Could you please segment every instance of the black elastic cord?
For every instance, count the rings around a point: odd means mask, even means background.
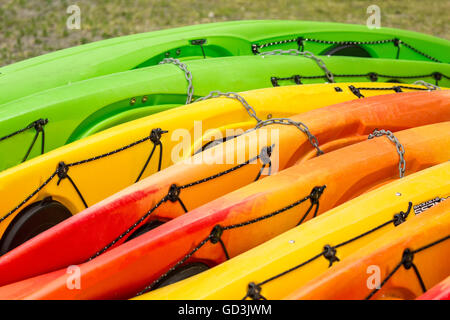
[[[397,60],[399,59],[400,49],[400,40],[396,38],[395,38],[393,42],[394,46],[398,47],[397,48],[396,58]]]
[[[441,61],[421,51],[409,44],[397,38],[369,41],[335,41],[318,39],[310,38],[304,38],[300,36],[295,38],[281,40],[260,44],[252,44],[252,51],[255,55],[260,53],[259,49],[271,46],[283,44],[296,42],[300,51],[304,51],[304,42],[312,42],[321,44],[334,45],[376,45],[389,43],[393,43],[395,48],[397,46],[396,59],[399,59],[400,49],[400,44],[420,55],[426,58],[435,62],[441,63]]]
[[[263,164],[259,172],[254,180],[255,181],[257,181],[261,176],[267,165],[268,167],[268,173],[269,177],[271,174],[271,170],[272,166],[271,159],[272,149],[274,146],[273,144],[272,146],[266,147],[263,148],[259,156]]]
[[[69,180],[81,199],[86,208],[87,204],[80,191],[71,177],[65,175],[70,167],[78,166],[108,157],[131,148],[142,143],[155,138],[155,134],[160,136],[162,134],[167,132],[158,128],[153,130],[152,129],[153,136],[152,134],[139,140],[133,142],[127,145],[106,153],[97,156],[74,162],[67,164],[61,162],[58,167],[45,182],[32,192],[18,205],[16,207],[0,218],[0,223],[13,214],[23,206],[39,192],[57,175],[59,176],[58,186],[60,184],[61,180],[67,178]],[[31,128],[36,127],[36,131],[41,131],[43,135],[42,151],[44,151],[44,143],[45,135],[44,137],[43,126],[49,121],[46,119],[41,119],[35,122],[34,122],[27,127],[15,133],[3,138],[3,139],[7,138]],[[160,144],[160,157],[158,171],[161,167],[162,155],[162,144]]]
[[[417,267],[413,262],[415,254],[434,246],[440,243],[450,239],[450,235],[446,236],[426,245],[415,250],[410,250],[412,249],[407,248],[403,251],[401,260],[396,266],[385,278],[381,283],[379,287],[374,289],[365,299],[368,300],[372,298],[376,293],[382,289],[382,288],[388,281],[398,270],[402,265],[407,271],[412,267],[421,287],[422,291],[426,293],[426,287],[423,280]]]
[[[245,297],[241,300],[245,300],[246,298],[250,298],[253,300],[268,300],[262,295],[261,294],[261,286],[258,285],[253,282],[250,282],[248,285],[247,293]]]
[[[338,262],[337,251],[336,249],[343,246],[355,241],[376,231],[392,223],[395,227],[399,225],[405,221],[411,211],[412,206],[412,202],[408,202],[408,209],[406,213],[402,211],[398,214],[394,214],[393,218],[388,221],[381,224],[365,232],[347,240],[340,243],[334,246],[328,244],[324,246],[323,250],[318,254],[307,260],[291,268],[269,278],[259,283],[258,286],[261,286],[267,283],[279,278],[304,266],[314,261],[323,256],[329,261],[329,267],[331,267],[334,262]],[[311,200],[312,204],[315,197],[320,197],[320,187],[316,187],[317,189],[312,191],[310,196],[314,195]],[[309,210],[310,211],[312,207],[310,207]]]
[[[41,154],[44,154],[45,144],[45,135],[44,126],[48,123],[48,119],[39,119],[28,126],[26,129],[30,129],[33,128],[37,131],[36,132],[30,145],[22,161],[22,163],[26,161],[34,146],[40,133],[42,133],[41,138]],[[14,134],[14,135],[21,132],[25,131],[26,130],[21,130]]]
[[[327,244],[327,245],[324,246],[323,256],[329,261],[329,267],[331,267],[332,266],[334,262],[339,262],[340,260],[336,255],[336,248],[331,246]]]
[[[162,199],[155,205],[143,216],[125,231],[123,232],[115,239],[103,248],[90,257],[88,261],[89,261],[97,257],[105,252],[119,241],[129,234],[129,233],[142,223],[145,220],[162,204],[168,200],[167,196]]]
[[[225,255],[227,260],[231,259],[230,258],[229,254],[223,241],[221,238],[222,235],[224,230],[220,225],[216,225],[212,230],[210,236],[210,240],[212,244],[220,243],[220,244]]]
[[[136,228],[156,210],[159,206],[168,201],[174,202],[178,202],[186,214],[188,210],[183,202],[180,198],[180,194],[181,190],[195,186],[220,177],[230,173],[239,169],[247,165],[261,157],[269,156],[266,149],[273,148],[274,144],[270,147],[264,147],[259,155],[253,158],[248,160],[243,163],[231,168],[208,177],[183,185],[179,186],[173,183],[169,188],[167,195],[163,198],[143,216],[124,232],[110,243],[100,250],[93,256],[89,259],[93,259],[103,253],[113,245],[123,238],[129,234]],[[224,251],[228,259],[229,258],[228,253],[224,244],[220,238],[217,241],[221,244]],[[266,154],[264,155],[264,150],[266,150]]]
[[[186,207],[182,201],[179,196],[180,194],[181,189],[176,184],[172,184],[170,187],[167,197],[171,202],[177,202],[177,200],[185,212],[186,214],[188,211]]]
[[[346,78],[367,77],[372,82],[377,82],[379,78],[398,79],[416,79],[433,78],[438,86],[438,81],[445,77],[446,79],[450,79],[450,76],[445,75],[438,72],[428,73],[430,74],[415,75],[403,76],[395,75],[381,74],[374,72],[370,72],[362,74],[333,74],[334,78]],[[273,87],[280,86],[279,81],[292,81],[299,85],[303,84],[302,79],[310,80],[317,79],[327,79],[327,75],[314,75],[310,76],[302,75],[295,75],[288,77],[278,77],[272,76],[270,79]]]
[[[36,131],[36,132],[30,145],[22,161],[22,163],[26,161],[36,141],[39,135],[39,131]]]
[[[149,137],[151,142],[153,143],[153,147],[140,173],[135,181],[135,183],[139,181],[140,180],[148,165],[152,157],[157,146],[161,147],[160,148],[160,154],[158,166],[158,172],[159,170],[160,172],[162,163],[163,147],[160,139],[161,139],[162,134],[166,133],[169,131],[165,131],[159,128],[155,128],[157,129],[152,129],[152,130]]]
[[[314,216],[312,217],[316,217],[319,207],[319,199],[326,187],[325,185],[317,187],[319,186],[314,187],[311,193],[310,198],[311,204],[309,208],[308,208],[306,212],[297,224],[298,227],[305,220],[309,213],[315,205],[315,209]]]
[[[149,285],[135,295],[137,296],[141,295],[149,291],[160,282],[164,279],[172,272],[187,261],[191,256],[201,248],[209,241],[211,236],[209,236],[204,239],[192,250],[185,257],[179,261],[165,273],[158,278]]]
[[[59,179],[57,183],[58,187],[62,180],[67,178],[70,182],[75,190],[79,196],[85,207],[85,208],[89,208],[85,200],[80,191],[73,180],[72,179],[68,174],[69,167],[63,162],[60,162],[58,165],[57,172],[56,170]]]
[[[186,256],[181,259],[168,271],[136,295],[140,295],[147,292],[163,279],[171,272],[181,265],[186,261],[197,251],[210,240],[213,244],[220,243],[223,251],[227,259],[231,258],[230,257],[228,251],[224,243],[221,238],[224,231],[239,228],[271,218],[304,202],[312,197],[316,197],[316,191],[315,187],[308,196],[287,206],[283,208],[266,215],[250,220],[232,225],[224,226],[217,225],[213,227],[208,237],[202,241],[190,252]]]

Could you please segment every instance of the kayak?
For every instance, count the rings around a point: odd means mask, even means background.
[[[348,256],[341,262],[288,296],[287,299],[413,299],[422,294],[429,288],[445,278],[450,272],[450,266],[447,261],[450,253],[450,201],[442,201],[432,208],[392,230]]]
[[[450,162],[448,162],[425,169],[366,193],[331,210],[253,249],[200,274],[172,285],[148,292],[136,299],[241,299],[245,297],[252,299],[284,299],[289,293],[301,288],[310,280],[324,274],[334,274],[353,252],[378,239],[385,239],[389,242],[392,238],[387,236],[388,232],[396,233],[402,225],[411,222],[422,212],[450,195]],[[321,299],[331,298],[334,293],[347,286],[351,280],[347,279],[338,283],[333,283],[336,287],[327,286]],[[359,286],[365,285],[370,274],[366,273],[364,268],[364,278]],[[356,276],[354,272],[342,273],[349,278]],[[398,222],[407,221],[396,226],[393,222],[397,215]]]
[[[298,129],[295,125],[271,124],[214,147],[156,173],[118,193],[96,204],[35,237],[0,258],[0,286],[59,269],[71,265],[86,261],[121,236],[109,249],[179,216],[202,205],[232,191],[251,183],[255,180],[315,157],[318,151],[310,142],[308,135]],[[367,139],[367,135],[377,128],[395,131],[442,121],[450,121],[450,90],[440,90],[431,92],[413,92],[400,95],[386,95],[351,101],[314,110],[292,117],[292,121],[305,124],[311,134],[319,143],[319,150],[326,153]],[[148,210],[166,196],[174,184],[180,191],[181,203],[166,201],[149,215]],[[271,145],[270,161],[263,162],[259,152]],[[265,163],[270,163],[271,171],[263,170]],[[233,161],[226,161],[231,156]],[[182,189],[181,186],[191,186]]]
[[[447,278],[443,280],[432,288],[430,289],[419,297],[418,296],[417,300],[450,300],[450,276],[447,277]]]
[[[250,91],[241,96],[231,93],[219,98],[212,98],[119,125],[52,151],[0,173],[0,192],[2,199],[0,206],[0,233],[3,245],[5,229],[9,233],[18,234],[20,229],[25,231],[31,218],[42,227],[35,231],[36,235],[45,227],[52,226],[149,175],[169,166],[200,151],[213,141],[227,136],[227,130],[246,130],[256,127],[258,119],[289,117],[296,114],[336,103],[378,95],[396,92],[397,85],[382,83],[347,83],[338,85],[316,84],[312,85],[280,87]],[[424,91],[424,87],[408,85],[403,91]]]
[[[191,82],[186,80],[186,73],[177,65],[170,63],[118,73],[61,86],[3,104],[0,108],[0,149],[9,151],[0,156],[0,171],[8,168],[56,148],[117,125],[123,123],[177,107],[216,90],[224,92],[237,92],[280,85],[317,83],[324,82],[325,73],[312,58],[287,55],[232,57],[203,60],[186,61],[183,66],[190,72]],[[431,81],[428,76],[438,71],[450,77],[450,65],[430,62],[382,59],[340,57],[336,56],[321,59],[334,76],[336,82],[348,81],[363,82],[375,80],[387,82],[398,81],[409,83],[419,80]],[[450,81],[444,78],[440,85],[450,86]]]
[[[124,299],[175,281],[181,277],[197,273],[253,248],[286,231],[361,194],[399,178],[399,155],[394,144],[387,137],[381,136],[335,150],[291,167],[227,194],[172,220],[90,260],[77,266],[81,290],[71,290],[67,285],[67,272],[66,268],[0,287],[0,299]],[[406,175],[449,160],[450,151],[447,147],[450,142],[450,121],[396,132],[395,136],[404,148],[405,171]]]
[[[323,55],[345,55],[366,57],[429,61],[450,63],[447,53],[450,45],[448,40],[414,32],[388,28],[369,30],[363,25],[301,21],[259,20],[261,21],[239,21],[204,24],[138,34],[99,41],[54,52],[29,59],[0,68],[0,104],[27,96],[45,90],[96,77],[145,67],[158,64],[165,58],[175,58],[183,60],[205,59],[229,56],[255,55],[261,52],[279,49],[300,49]],[[437,82],[443,76],[438,72],[434,77]]]

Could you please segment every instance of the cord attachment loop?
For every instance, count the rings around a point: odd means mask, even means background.
[[[172,201],[170,202],[175,202],[179,200],[180,190],[180,189],[176,184],[172,184],[169,189],[167,196],[168,200]]]
[[[253,282],[249,282],[248,287],[247,294],[245,298],[249,297],[250,298],[254,300],[266,300],[266,298],[261,295],[261,290],[262,290],[261,286],[258,285]]]
[[[311,205],[317,205],[319,202],[319,200],[324,191],[326,187],[325,185],[321,186],[315,186],[312,190],[310,194],[310,197]]]
[[[216,225],[212,230],[210,235],[210,239],[211,243],[215,244],[219,242],[223,233],[223,229],[220,225]]]
[[[408,270],[409,269],[414,266],[413,265],[414,253],[409,249],[408,248],[404,250],[401,261],[404,268]]]
[[[336,249],[333,247],[329,245],[325,245],[324,248],[323,255],[329,262],[329,267],[331,267],[334,262],[338,262],[341,260],[337,257],[336,256]]]
[[[406,212],[400,211],[399,213],[395,214],[393,220],[394,226],[397,226],[405,222],[408,216],[411,211],[412,206],[412,202],[409,202],[407,211]]]
[[[162,134],[168,133],[168,131],[167,130],[163,130],[160,128],[154,128],[156,129],[152,129],[150,135],[150,141],[154,143],[155,145],[160,144],[161,144],[161,140]]]
[[[68,173],[69,167],[62,161],[58,163],[57,171],[57,175],[59,179],[57,183],[58,186],[62,180],[68,178]]]

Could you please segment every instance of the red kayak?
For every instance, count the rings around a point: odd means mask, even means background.
[[[419,300],[450,300],[450,276],[449,276],[438,284],[416,299]]]
[[[164,197],[172,184],[182,185],[229,169],[233,165],[221,164],[210,166],[193,162],[191,164],[179,163],[149,177],[70,218],[30,240],[0,258],[0,285],[4,285],[63,268],[73,264],[83,263],[113,241],[143,216]],[[440,90],[432,92],[408,93],[375,97],[343,103],[304,113],[293,118],[306,124],[311,132],[319,139],[321,149],[326,152],[367,139],[367,135],[377,128],[381,128],[396,131],[432,123],[450,120],[450,90]],[[191,210],[253,181],[261,166],[255,163],[254,168],[243,168],[235,171],[230,178],[221,177],[182,191],[183,204]],[[314,149],[305,135],[292,126],[272,125],[280,129],[280,145],[276,146],[280,154],[280,170],[315,156]],[[156,226],[185,213],[179,202],[169,202],[163,204],[125,236],[114,243],[109,249],[116,247],[122,243],[142,226],[144,232],[146,226]],[[213,153],[208,150],[203,155],[213,157]]]

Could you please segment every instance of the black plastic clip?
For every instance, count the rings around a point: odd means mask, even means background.
[[[210,235],[211,237],[210,239],[211,243],[215,244],[219,242],[223,233],[223,229],[220,225],[216,225],[212,230]]]
[[[193,39],[195,40],[191,40],[191,44],[194,45],[204,45],[206,43],[206,39]]]
[[[57,174],[59,179],[57,183],[58,186],[62,180],[68,178],[68,173],[69,167],[63,162],[59,162],[58,165],[57,170]]]
[[[304,51],[304,40],[306,40],[302,37],[298,37],[296,40],[298,46],[298,50],[302,52]]]
[[[438,81],[440,81],[442,78],[442,74],[439,72],[435,72],[432,74],[434,79]]]
[[[177,202],[177,200],[186,214],[188,211],[182,200],[181,200],[179,196],[180,194],[181,188],[176,185],[177,184],[172,184],[169,189],[166,199],[172,202]]]
[[[360,90],[352,85],[350,85],[349,88],[353,94],[357,96],[359,98],[364,98],[364,95],[361,94]]]
[[[230,258],[230,257],[227,250],[225,245],[221,238],[222,235],[224,230],[220,225],[215,225],[210,234],[210,240],[212,244],[220,243],[221,246],[227,260],[231,259]]]
[[[396,47],[400,47],[399,46],[401,42],[400,39],[396,38],[392,40],[394,41],[393,42]]]
[[[248,284],[248,288],[246,297],[248,297],[254,300],[267,300],[261,294],[261,292],[262,288],[253,282],[251,282]]]
[[[278,78],[276,77],[271,77],[271,82],[273,86],[274,87],[275,87],[279,86],[278,82]]]
[[[73,187],[83,203],[86,208],[88,208],[88,206],[85,200],[80,191],[75,183],[68,174],[69,166],[67,165],[63,162],[59,162],[56,171],[57,175],[59,179],[57,183],[57,186],[59,186],[60,182],[65,179],[67,178]]]
[[[321,196],[326,187],[325,185],[321,186],[315,186],[312,190],[309,197],[312,205],[318,204]]]
[[[378,81],[378,75],[376,73],[372,72],[368,74],[369,78],[372,82],[374,82]]]
[[[203,58],[206,58],[205,52],[203,46],[206,43],[206,39],[195,39],[190,41],[192,45],[196,45],[200,46],[201,50],[202,50]]]
[[[271,163],[271,158],[270,158],[272,154],[272,146],[275,146],[273,145],[271,146],[267,146],[262,148],[260,155],[260,158],[264,165]]]
[[[336,250],[335,248],[330,246],[331,245],[325,245],[324,248],[324,252],[323,254],[325,258],[329,261],[329,267],[331,267],[334,262],[338,262],[341,260],[337,257],[336,256]]]
[[[408,270],[409,269],[413,266],[414,253],[409,249],[405,249],[403,253],[402,260],[402,264],[404,267],[404,268]]]
[[[259,45],[255,44],[252,44],[251,49],[254,55],[255,53],[255,55],[259,54]]]
[[[393,222],[395,227],[401,224],[406,221],[406,219],[408,216],[411,210],[412,206],[412,202],[409,202],[407,211],[405,212],[402,211],[394,215]]]
[[[41,132],[43,131],[43,127],[47,124],[48,124],[48,119],[44,119],[40,118],[42,119],[36,120],[33,124],[33,126],[37,132]]]
[[[150,135],[150,141],[154,143],[156,145],[161,144],[160,138],[161,140],[162,134],[164,134],[168,132],[169,131],[163,130],[160,128],[154,128],[156,129],[152,129]]]
[[[302,84],[300,75],[295,75],[291,78],[293,78],[294,82],[298,85]]]
[[[168,200],[172,201],[170,202],[175,202],[179,200],[180,190],[180,189],[176,184],[172,184],[169,189],[167,196]]]

